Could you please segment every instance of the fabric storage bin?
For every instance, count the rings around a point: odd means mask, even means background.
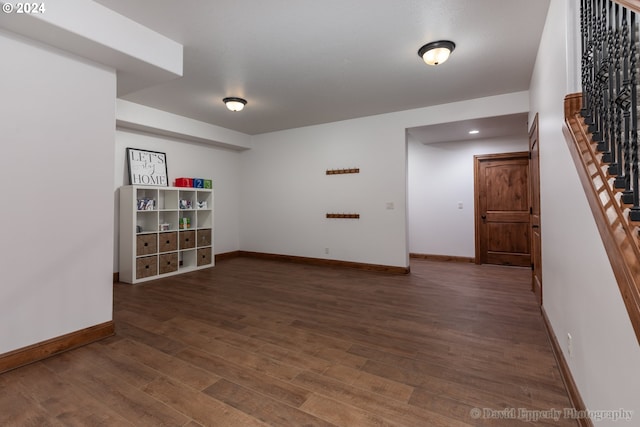
[[[201,230],[197,230],[197,246],[200,247],[207,246],[211,246],[211,234],[212,230],[210,229],[199,229]]]
[[[136,279],[144,278],[157,275],[157,256],[148,256],[136,259]]]
[[[197,266],[201,266],[211,264],[212,260],[212,254],[211,247],[206,247],[208,248],[201,248],[197,250]]]
[[[177,250],[178,248],[177,232],[168,232],[166,233],[160,233],[158,238],[159,242],[159,252],[168,252]]]
[[[164,254],[159,255],[159,273],[162,274],[177,271],[178,269],[178,253],[177,252]]]
[[[195,231],[192,230],[188,231],[180,231],[179,234],[180,235],[179,240],[180,246],[179,244],[180,250],[192,248],[195,248],[196,244],[196,240]]]
[[[136,256],[153,254],[157,252],[157,236],[154,232],[153,234],[145,234],[136,236]]]

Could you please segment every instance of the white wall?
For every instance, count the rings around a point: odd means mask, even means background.
[[[240,246],[243,250],[403,267],[408,266],[407,220],[407,150],[405,129],[423,125],[528,111],[528,93],[517,93],[301,128],[254,136],[251,150],[241,153],[242,179]],[[360,167],[360,174],[326,176],[325,170]],[[325,213],[360,213],[360,220],[326,219]]]
[[[520,136],[504,137],[493,139],[426,144],[408,139],[408,209],[409,247],[410,253],[436,255],[458,256],[471,258],[475,257],[474,222],[474,155],[528,151],[528,136],[525,134]],[[458,208],[458,202],[462,202],[462,209]]]
[[[0,84],[0,131],[4,152],[0,159],[0,182],[3,200],[0,221],[3,225],[0,296],[0,354],[55,337],[112,320],[112,284],[111,261],[112,256],[114,139],[116,75],[114,71],[0,30],[0,50],[4,59]]]
[[[113,272],[119,271],[118,263],[119,225],[118,219],[119,205],[119,186],[129,185],[125,152],[127,147],[152,150],[166,153],[169,181],[169,185],[173,185],[176,177],[199,177],[213,180],[214,196],[214,250],[217,254],[239,250],[239,190],[240,152],[216,147],[202,143],[192,142],[119,128],[116,133],[115,150],[115,178],[112,189],[115,200],[114,255]]]
[[[243,250],[406,267],[405,219],[405,177],[404,128],[391,129],[372,119],[364,119],[356,125],[352,122],[343,122],[254,136],[253,149],[242,153],[242,171],[241,246]],[[360,213],[360,220],[326,219],[325,213]],[[326,169],[360,168],[360,174],[326,175]],[[394,209],[386,209],[386,203],[393,203]]]
[[[562,132],[563,122],[563,96],[578,84],[572,80],[574,64],[567,64],[567,47],[575,42],[571,36],[575,32],[566,25],[574,20],[571,14],[578,8],[576,0],[552,0],[531,84],[531,121],[535,113],[539,111],[539,127],[541,182],[543,289],[544,307],[560,343],[580,392],[589,409],[619,409],[635,410],[634,426],[640,417],[640,350],[593,218]],[[567,332],[573,336],[573,353],[568,355]],[[602,421],[598,426],[613,425],[612,421]]]

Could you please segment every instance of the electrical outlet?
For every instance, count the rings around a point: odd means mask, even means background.
[[[573,350],[572,337],[570,333],[567,333],[567,346],[568,356],[571,357],[573,356]]]
[[[324,253],[328,255],[329,253],[329,248],[325,248],[324,251]]]

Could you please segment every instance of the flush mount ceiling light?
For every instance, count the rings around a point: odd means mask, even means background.
[[[471,130],[467,133],[472,134],[478,134],[479,132],[479,130],[473,129],[475,130]]]
[[[229,110],[234,111],[241,111],[247,103],[248,102],[244,99],[236,97],[227,97],[223,99],[223,101]]]
[[[446,61],[455,48],[455,42],[444,40],[432,42],[423,46],[418,50],[418,54],[424,61],[427,65],[438,65]]]

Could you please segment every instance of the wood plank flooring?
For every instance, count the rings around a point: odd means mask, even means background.
[[[546,418],[532,424],[518,418],[519,407],[532,412],[570,407],[533,293],[529,291],[530,270],[520,268],[413,260],[409,276],[245,258],[236,258],[219,262],[215,268],[138,285],[114,284],[116,336],[0,375],[0,425],[5,426],[413,426],[577,426],[575,420]],[[511,410],[515,411],[489,414],[489,410]]]

